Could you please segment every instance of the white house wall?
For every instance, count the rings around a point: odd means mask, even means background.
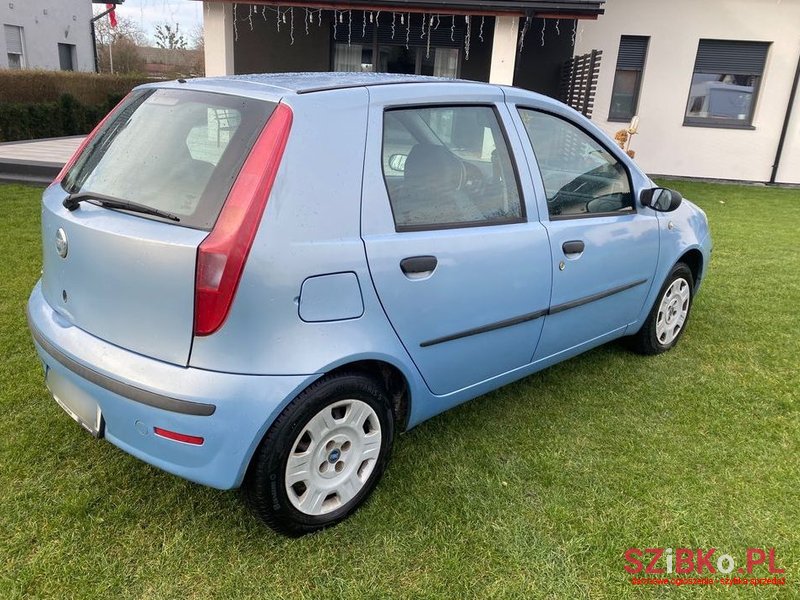
[[[639,134],[632,139],[637,161],[647,172],[668,175],[759,181],[769,181],[800,50],[800,0],[608,0],[605,13],[595,22],[579,22],[575,53],[579,55],[599,48],[603,54],[592,120],[612,135],[625,124],[607,120],[621,34],[650,36],[638,107],[640,119]],[[683,126],[683,121],[699,39],[718,39],[771,42],[753,117],[754,130]],[[800,101],[797,97],[777,181],[800,184]]]
[[[90,21],[92,14],[92,5],[89,0],[3,0],[0,4],[0,68],[8,68],[5,33],[3,25],[23,26],[24,68],[60,69],[58,43],[71,44],[75,46],[75,70],[94,71],[94,57],[91,38]]]

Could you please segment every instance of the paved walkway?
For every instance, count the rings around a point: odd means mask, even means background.
[[[83,140],[85,136],[73,136],[69,137],[14,142],[0,143],[0,179],[15,181],[26,181],[36,183],[49,183],[76,150]]]

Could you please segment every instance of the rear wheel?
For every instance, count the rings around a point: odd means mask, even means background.
[[[348,517],[365,501],[380,479],[388,461],[393,441],[393,420],[388,396],[381,386],[366,376],[356,373],[348,373],[323,378],[301,393],[281,414],[269,430],[254,457],[244,485],[250,504],[265,523],[277,531],[291,535],[300,535],[333,525]]]
[[[665,352],[674,346],[684,331],[689,315],[693,298],[693,288],[694,284],[692,273],[688,266],[683,263],[677,263],[670,273],[661,289],[658,297],[642,328],[630,338],[630,344],[633,350],[642,354],[651,355]]]

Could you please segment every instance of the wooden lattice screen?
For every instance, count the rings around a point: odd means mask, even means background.
[[[559,99],[581,113],[591,119],[601,59],[602,51],[593,49],[590,53],[574,57],[562,64],[560,82]]]

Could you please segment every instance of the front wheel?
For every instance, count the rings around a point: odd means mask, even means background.
[[[661,289],[656,301],[644,324],[638,333],[631,336],[630,341],[632,349],[641,354],[651,355],[665,352],[675,345],[683,332],[687,322],[692,304],[694,284],[692,273],[688,266],[683,263],[677,263],[670,273]]]
[[[267,433],[255,455],[244,485],[249,502],[259,517],[276,531],[290,535],[301,535],[336,524],[349,516],[365,501],[378,482],[388,462],[393,440],[393,419],[388,397],[383,388],[371,379],[357,372],[324,377],[300,394],[280,415]]]

